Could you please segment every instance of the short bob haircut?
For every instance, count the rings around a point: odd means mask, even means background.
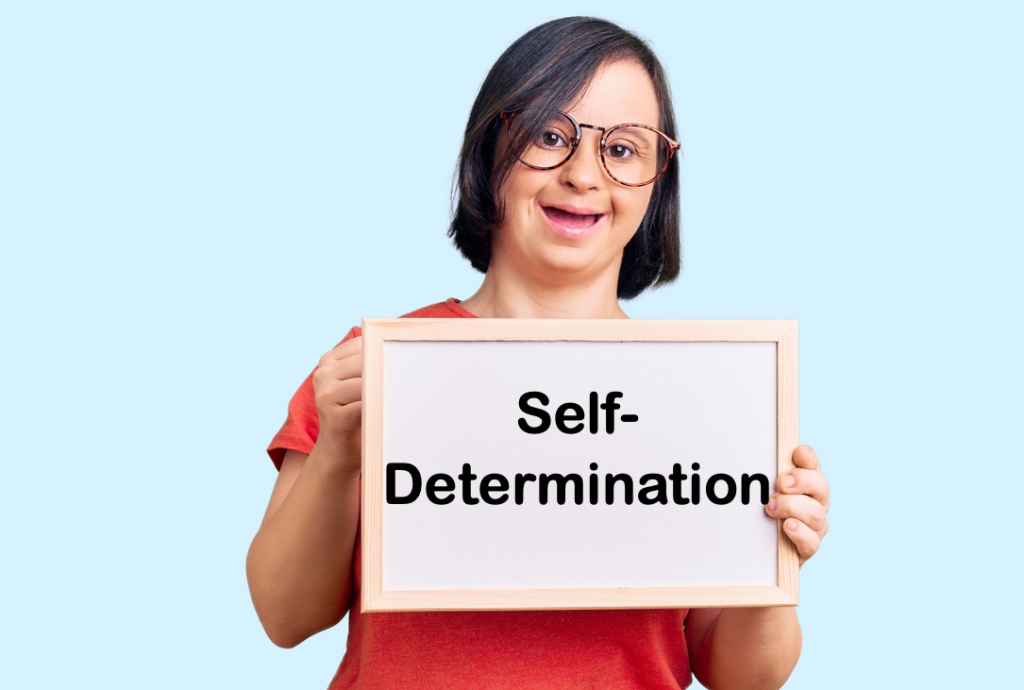
[[[453,189],[453,218],[447,234],[476,270],[487,273],[491,250],[491,232],[502,223],[499,191],[529,141],[537,135],[545,120],[563,110],[582,94],[597,70],[606,63],[621,60],[635,60],[647,71],[653,83],[661,119],[657,128],[673,139],[678,139],[667,77],[657,57],[642,38],[608,21],[589,17],[569,17],[542,24],[519,38],[500,56],[485,79],[470,112]],[[636,234],[625,247],[617,288],[619,299],[632,299],[648,288],[668,284],[677,278],[680,270],[680,215],[678,154],[672,157],[665,172],[656,180],[649,206]],[[496,138],[506,132],[498,114],[527,106],[540,110],[535,131],[526,131],[511,142],[501,160],[494,161]]]

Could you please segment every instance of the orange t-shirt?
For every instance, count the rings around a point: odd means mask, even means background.
[[[357,534],[353,564],[353,596],[349,612],[349,634],[345,655],[329,688],[434,690],[512,688],[516,690],[586,688],[605,690],[634,689],[682,689],[691,683],[691,673],[683,628],[688,609],[573,610],[555,611],[360,613],[361,551]],[[278,469],[287,448],[310,454],[318,435],[318,418],[310,375],[291,400],[287,419],[267,450]],[[404,315],[409,318],[474,318],[457,300],[451,299]],[[344,339],[361,335],[357,326]]]

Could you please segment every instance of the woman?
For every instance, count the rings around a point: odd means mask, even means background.
[[[360,337],[355,329],[324,358],[290,403],[288,419],[268,450],[281,470],[264,520],[248,554],[247,568],[254,605],[269,636],[277,644],[288,648],[351,615],[347,651],[331,687],[685,688],[692,672],[713,688],[778,688],[789,676],[800,653],[800,630],[793,608],[510,612],[359,613]],[[482,85],[467,126],[458,179],[459,201],[450,234],[461,251],[485,276],[479,291],[463,302],[452,299],[406,315],[411,317],[584,318],[627,318],[617,302],[674,279],[679,271],[678,178],[674,120],[666,79],[657,59],[640,39],[607,21],[570,17],[543,25],[524,35],[501,56]],[[782,519],[803,560],[813,555],[827,529],[828,486],[811,449],[801,446],[793,455],[798,467],[779,478],[780,493],[765,506],[771,516]]]

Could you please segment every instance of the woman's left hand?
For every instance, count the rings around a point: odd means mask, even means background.
[[[782,529],[797,547],[801,566],[818,551],[821,542],[828,530],[827,512],[829,508],[829,486],[826,478],[820,469],[820,464],[815,453],[809,446],[801,445],[793,451],[794,468],[778,476],[776,485],[779,492],[770,497],[765,509],[770,516],[784,521]]]

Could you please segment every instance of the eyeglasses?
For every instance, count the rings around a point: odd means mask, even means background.
[[[600,156],[604,169],[615,182],[630,187],[641,187],[652,183],[664,173],[673,154],[680,149],[681,145],[653,127],[634,123],[625,123],[606,128],[577,122],[564,111],[538,130],[537,138],[527,144],[519,159],[524,165],[537,170],[553,170],[565,164],[575,154],[582,138],[582,128],[601,131]],[[533,131],[535,123],[530,109],[501,112],[499,116],[506,124],[509,141],[513,141],[524,131]]]

